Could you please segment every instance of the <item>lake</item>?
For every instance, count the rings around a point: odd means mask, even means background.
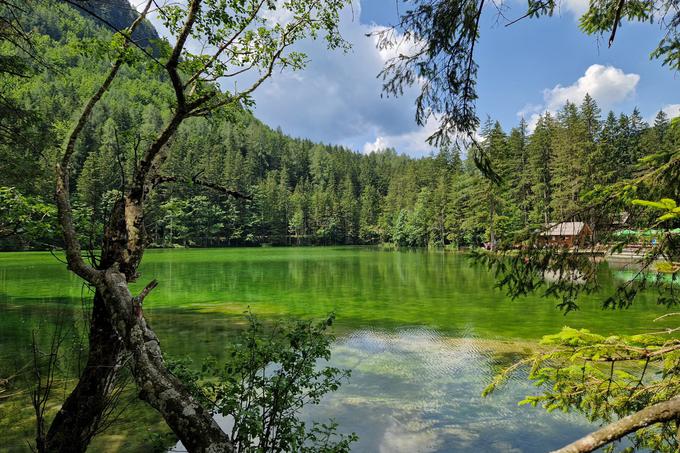
[[[579,311],[564,315],[555,308],[556,301],[533,296],[511,301],[497,288],[491,274],[461,254],[429,251],[388,251],[365,247],[318,247],[314,248],[252,248],[151,250],[146,253],[137,289],[155,277],[161,284],[145,301],[145,312],[166,351],[174,356],[189,356],[196,362],[209,355],[220,357],[226,343],[232,341],[244,322],[243,312],[250,308],[259,318],[271,320],[289,317],[321,318],[334,311],[336,318],[332,365],[352,369],[352,379],[319,406],[307,409],[304,416],[310,420],[336,419],[342,432],[356,432],[360,438],[353,451],[362,452],[541,452],[558,448],[593,428],[579,415],[555,413],[517,405],[518,401],[537,390],[520,375],[492,397],[482,398],[480,392],[501,367],[534,348],[542,335],[558,332],[563,325],[604,333],[645,333],[653,319],[664,313],[650,294],[625,311],[602,311],[600,301],[611,292],[617,277],[603,264],[601,293],[584,297]],[[31,334],[34,330],[43,341],[50,336],[49,326],[59,317],[76,326],[90,293],[49,253],[1,253],[0,259],[0,378],[11,375],[30,361]],[[137,420],[132,429],[124,420],[97,442],[99,451],[132,451],[141,449],[153,430],[163,425],[154,413],[134,403],[128,416]],[[24,451],[31,436],[27,393],[3,400],[0,392],[1,450]],[[140,420],[145,424],[146,437],[140,437]]]

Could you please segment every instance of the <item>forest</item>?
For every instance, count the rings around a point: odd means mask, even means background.
[[[146,227],[151,247],[202,247],[271,244],[277,245],[392,244],[411,247],[478,246],[492,240],[508,239],[522,231],[540,229],[553,222],[565,220],[585,205],[581,198],[591,190],[631,178],[644,170],[646,159],[680,145],[680,120],[669,118],[661,111],[649,125],[637,110],[627,113],[603,112],[589,95],[578,105],[568,103],[555,114],[544,113],[531,129],[523,119],[509,130],[489,117],[482,125],[479,144],[492,160],[503,182],[499,187],[483,176],[467,151],[453,144],[423,158],[411,158],[391,148],[365,155],[349,149],[288,136],[261,123],[245,108],[207,118],[192,118],[179,129],[166,169],[168,181],[149,201]],[[103,66],[98,56],[107,49],[91,49],[110,32],[68,7],[38,6],[27,23],[39,35],[42,57],[55,71],[43,71],[5,94],[20,101],[30,117],[30,127],[23,133],[30,146],[0,145],[0,246],[4,249],[45,249],[60,243],[50,185],[50,167],[44,157],[63,131],[49,125],[67,122],[81,95],[95,82]],[[148,70],[149,61],[140,61],[122,71],[109,96],[100,102],[85,130],[73,160],[74,211],[86,244],[100,236],[108,213],[130,174],[136,152],[170,113],[164,100],[173,93],[161,75]],[[176,184],[194,180],[227,187],[244,197],[235,198],[197,184]]]

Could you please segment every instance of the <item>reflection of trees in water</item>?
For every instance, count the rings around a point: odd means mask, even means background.
[[[39,350],[48,350],[53,338],[55,327],[59,326],[68,339],[63,349],[64,359],[60,364],[61,371],[68,375],[78,372],[82,362],[87,340],[86,334],[87,328],[80,299],[11,298],[4,294],[0,294],[0,357],[0,380],[13,375],[20,379],[33,379],[25,373],[15,374],[33,361],[32,345],[34,340]]]
[[[564,318],[555,314],[552,302],[537,295],[512,301],[497,289],[492,275],[484,268],[473,264],[463,256],[448,253],[416,251],[388,252],[362,248],[304,248],[300,249],[275,249],[176,251],[178,259],[163,262],[156,259],[143,271],[158,276],[161,286],[148,302],[150,306],[180,306],[233,315],[240,314],[249,306],[261,316],[324,316],[330,311],[337,311],[340,328],[366,325],[370,323],[391,328],[406,325],[427,325],[458,336],[466,329],[474,329],[478,336],[536,338],[560,328],[565,322]],[[660,313],[652,301],[643,302],[631,312],[610,313],[607,317],[600,316],[601,293],[587,296],[580,312],[568,314],[568,324],[605,331],[621,328],[637,333],[639,317],[652,319]],[[185,253],[200,255],[202,261],[178,264]],[[603,269],[602,294],[611,288],[612,282],[607,270]]]
[[[512,428],[498,421],[526,392],[504,392],[491,401],[478,398],[485,381],[475,376],[490,376],[514,354],[523,352],[525,342],[491,340],[495,338],[536,338],[560,328],[564,323],[603,331],[615,327],[633,332],[647,318],[652,319],[659,314],[653,303],[636,304],[631,310],[601,315],[598,295],[593,295],[593,304],[565,318],[555,312],[552,303],[536,297],[509,302],[495,286],[492,276],[460,255],[417,251],[386,252],[362,248],[317,248],[309,249],[248,249],[152,251],[142,274],[157,276],[161,284],[145,303],[146,312],[166,351],[176,356],[192,356],[198,364],[205,356],[223,357],[225,347],[239,332],[247,305],[265,321],[288,316],[322,317],[333,310],[338,314],[337,334],[341,336],[334,355],[339,364],[355,370],[351,383],[328,409],[340,414],[356,410],[365,420],[379,412],[381,439],[395,438],[397,431],[412,439],[428,440],[418,436],[426,429],[438,433],[431,445],[440,445],[442,439],[459,442],[468,434],[470,444],[480,451],[495,451],[489,442],[483,444],[482,428],[474,418],[488,424],[486,431],[497,431],[507,438]],[[46,255],[19,266],[0,267],[0,308],[0,370],[14,365],[4,358],[12,355],[28,362],[31,326],[54,322],[60,309],[65,309],[70,323],[77,324],[81,318],[80,286],[72,283],[63,268]],[[532,413],[530,423],[547,433],[560,424]],[[448,415],[461,410],[470,414],[469,420],[457,424]],[[362,419],[348,415],[342,426]],[[375,452],[392,444],[375,442]],[[526,420],[511,419],[521,426]],[[63,296],[48,297],[48,292]]]

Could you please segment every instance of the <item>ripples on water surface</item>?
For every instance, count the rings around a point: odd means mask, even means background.
[[[559,414],[548,415],[536,410],[517,406],[517,397],[533,390],[525,381],[512,380],[508,385],[509,392],[498,393],[492,398],[481,399],[480,393],[489,382],[499,362],[507,363],[507,354],[514,355],[522,345],[487,341],[473,338],[448,338],[430,329],[413,327],[390,332],[381,330],[359,330],[339,339],[334,350],[333,364],[353,369],[352,380],[337,393],[328,398],[327,404],[308,412],[311,418],[334,417],[344,429],[356,432],[361,438],[354,451],[369,452],[545,452],[550,446],[557,447],[587,430],[587,424],[577,417]]]
[[[432,329],[413,327],[390,331],[366,329],[357,330],[338,339],[333,349],[331,365],[352,370],[352,377],[339,391],[325,398],[321,405],[304,409],[307,420],[323,421],[332,418],[339,423],[342,432],[357,432],[360,441],[354,445],[354,452],[408,453],[423,452],[543,452],[562,446],[589,431],[589,424],[577,416],[559,413],[547,414],[539,410],[517,406],[518,398],[535,391],[521,375],[514,376],[507,385],[508,391],[498,393],[492,398],[480,398],[481,391],[489,382],[498,366],[508,363],[509,358],[529,349],[534,343],[492,341],[473,338],[454,338],[443,336]],[[220,424],[231,430],[231,423],[220,418]],[[171,452],[184,452],[179,443]]]

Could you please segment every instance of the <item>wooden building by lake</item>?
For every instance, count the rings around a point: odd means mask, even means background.
[[[544,244],[549,245],[563,247],[573,247],[588,242],[592,234],[591,228],[584,222],[562,222],[551,226],[545,231],[540,234],[541,240]]]

